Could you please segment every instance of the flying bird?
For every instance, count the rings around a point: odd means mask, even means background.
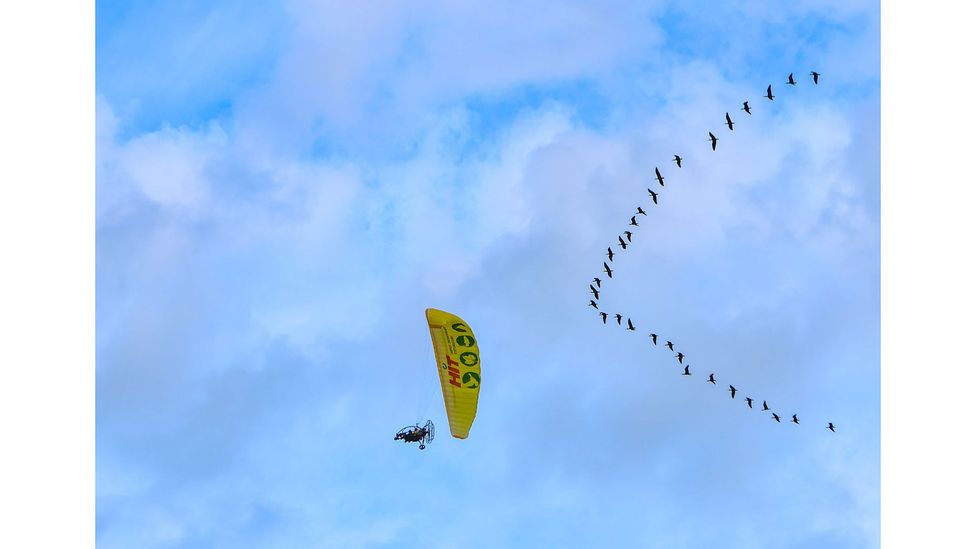
[[[673,344],[671,341],[667,341],[666,344],[666,345],[669,349],[673,351]]]
[[[612,271],[609,267],[605,261],[604,263],[604,267],[607,274],[609,278],[612,278]]]
[[[733,131],[733,122],[728,112],[727,111],[725,116],[726,122],[726,124],[730,130],[731,131]]]
[[[686,365],[684,369],[684,371],[682,375],[690,376],[691,375],[690,370],[690,365]]]
[[[833,422],[829,422],[827,428],[828,429],[832,431],[832,432],[836,432],[834,427],[832,423]]]
[[[751,115],[751,111],[747,100],[743,102],[743,107],[739,110],[744,110],[746,113]]]
[[[635,331],[635,328],[630,318],[628,316],[628,325],[627,330],[634,331]]]
[[[794,81],[793,73],[790,73],[788,77],[788,80],[786,84],[795,86],[796,84],[795,79]]]
[[[631,221],[629,225],[634,226],[639,226],[639,225],[636,220],[636,215],[634,216],[632,216]]]
[[[617,313],[615,315],[618,325],[621,325],[622,318],[622,314]]]
[[[769,85],[767,89],[766,98],[772,101],[773,100],[775,96],[772,94],[771,85]]]
[[[612,263],[614,254],[612,251],[611,247],[608,247],[607,250],[607,254],[606,254],[609,258],[610,262],[611,261]]]
[[[658,194],[650,189],[648,189],[649,194],[651,197],[654,204],[658,204],[657,198]]]
[[[749,397],[747,397],[746,400],[747,404],[750,409],[752,408],[752,405],[753,399]]]
[[[711,143],[711,147],[713,151],[715,151],[718,138],[711,132],[709,132],[709,135]]]
[[[766,401],[763,401],[763,407],[762,411],[769,411],[770,409],[767,404]]]
[[[655,167],[656,180],[657,180],[662,187],[665,185],[663,176],[662,175],[657,167]]]
[[[606,312],[601,312],[599,313],[602,318],[604,324],[606,324],[608,315]]]
[[[626,230],[625,229],[624,234],[627,238],[627,241],[630,242],[632,241],[632,234],[634,234],[630,231]]]
[[[618,241],[620,246],[625,250],[627,246],[628,245],[624,242],[622,237],[618,236]]]
[[[716,381],[712,372],[709,376],[709,379],[706,381],[716,385]]]
[[[798,424],[800,423],[798,419],[796,414],[793,414],[792,417],[792,422],[796,424]]]
[[[597,299],[598,301],[599,297],[599,291],[595,289],[591,284],[590,286],[591,292],[592,292],[596,300]]]
[[[774,414],[773,412],[772,417],[776,422],[781,422],[780,420],[780,416],[778,416],[775,412]]]
[[[601,279],[595,277],[594,279],[593,277],[593,282],[595,282],[598,289],[599,288],[601,287]],[[607,249],[610,250],[610,248]]]
[[[731,398],[734,399],[737,391],[736,390],[733,385],[729,385],[729,390],[731,394]]]
[[[651,333],[650,336],[652,340],[652,342],[655,346],[657,343],[657,334],[653,333]]]
[[[643,207],[638,206],[637,210],[637,214],[640,214],[645,216],[647,215],[645,211],[641,208]]]
[[[813,79],[815,85],[818,84],[819,76],[821,75],[817,72],[813,71],[810,74],[812,75]]]
[[[589,305],[593,307],[594,308],[598,309],[598,306],[595,301],[591,299],[589,303]]]
[[[684,355],[680,352],[678,352],[676,356],[678,358],[679,364],[682,363]]]
[[[676,162],[678,168],[681,168],[682,157],[678,156],[680,155],[675,154],[674,157],[673,161]]]

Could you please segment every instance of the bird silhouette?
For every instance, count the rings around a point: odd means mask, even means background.
[[[792,422],[796,424],[798,424],[800,423],[798,419],[796,414],[793,414],[792,417]]]
[[[646,212],[641,208],[643,207],[638,206],[637,209],[637,214],[641,214],[642,215],[647,216]]]
[[[716,149],[717,142],[718,138],[711,132],[709,132],[709,135],[711,143],[711,147],[714,152]]]
[[[667,341],[666,344],[666,345],[669,349],[673,351],[673,344],[671,341]]]
[[[678,168],[681,168],[682,157],[678,156],[680,155],[675,154],[674,157],[673,161],[676,162]]]
[[[626,237],[628,242],[631,242],[632,240],[632,232],[628,230],[626,230],[625,229],[624,234]]]
[[[811,74],[813,78],[813,80],[815,85],[818,84],[820,74],[819,73],[815,71],[811,71],[810,75]]]
[[[611,262],[613,261],[613,258],[614,254],[612,251],[611,247],[608,247],[607,250],[607,254],[606,254]]]
[[[635,328],[630,318],[628,316],[628,325],[627,330],[634,331],[635,331]]]
[[[659,182],[660,186],[665,186],[664,179],[662,175],[657,167],[655,167],[656,180]]]
[[[707,381],[713,384],[716,384],[716,381],[713,373],[711,373]]]
[[[790,73],[788,77],[788,82],[787,80],[786,84],[791,85],[796,85],[796,83],[793,76],[793,73]]]
[[[829,422],[827,428],[828,429],[832,431],[832,432],[836,432],[834,427],[832,423],[833,422]]]
[[[655,346],[657,343],[657,334],[653,333],[651,333],[650,336],[652,340],[652,342]]]
[[[627,246],[627,245],[626,241],[625,243],[622,237],[618,236],[618,242],[622,249],[626,250]]]
[[[657,198],[658,194],[650,189],[648,189],[649,194],[651,197],[654,204],[658,204]]]
[[[763,407],[762,411],[769,411],[770,409],[767,404],[766,401],[763,401]]]
[[[604,267],[607,274],[609,278],[612,278],[612,271],[609,267],[605,261],[604,263]]]
[[[602,318],[604,324],[606,324],[608,315],[606,312],[601,312],[599,313]]]
[[[632,226],[639,226],[639,225],[636,220],[636,215],[634,216],[632,216],[631,221],[629,225]]]
[[[742,110],[751,115],[751,112],[748,101],[743,101],[743,107],[739,110]]]
[[[680,352],[678,352],[676,356],[678,358],[679,364],[682,363],[684,355]]]
[[[772,93],[771,85],[769,85],[767,89],[766,98],[772,101],[775,97]]]
[[[594,279],[593,277],[593,282],[595,282],[598,289],[599,288],[601,287],[601,279],[595,277]],[[610,249],[609,247],[608,250]]]
[[[617,313],[615,315],[618,325],[621,325],[622,319],[622,314]]]
[[[733,129],[733,122],[728,112],[727,111],[725,116],[726,122],[726,124],[730,130],[731,132]]]
[[[590,286],[591,292],[592,292],[596,300],[597,299],[598,301],[599,297],[599,291],[591,285]]]
[[[780,420],[780,416],[778,416],[775,412],[774,414],[773,412],[772,417],[776,422],[781,422]]]
[[[747,397],[746,400],[747,404],[750,409],[754,406],[752,406],[753,399],[749,397]]]
[[[682,375],[690,376],[691,375],[690,370],[690,365],[686,365],[684,369],[684,371]]]
[[[593,307],[594,308],[598,309],[598,306],[595,301],[591,299],[589,303],[589,305]]]
[[[731,398],[734,399],[737,391],[736,390],[733,385],[729,385],[729,390],[731,394]]]

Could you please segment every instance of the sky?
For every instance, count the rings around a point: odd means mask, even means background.
[[[875,547],[879,545],[879,91],[879,7],[873,2],[376,3],[367,8],[328,2],[104,2],[96,3],[96,536],[103,547]],[[449,437],[424,311],[427,306],[457,313],[474,328],[484,364],[479,410],[468,440]],[[615,257],[613,282],[601,275],[606,247],[616,242],[638,205],[647,210],[627,251]],[[430,418],[439,429],[425,451],[391,440],[398,428]],[[604,324],[588,304],[591,278],[603,277],[600,308],[633,318],[635,333]],[[785,418],[798,413],[801,425],[779,424],[741,402],[742,395],[764,399]],[[683,378],[672,354],[649,341],[650,330],[675,342],[696,375]],[[667,179],[655,206],[646,194],[657,166]],[[720,137],[716,152],[708,148],[708,131]],[[730,382],[742,392],[734,401],[724,389]],[[737,122],[733,133],[724,127],[725,111]],[[704,383],[705,372],[716,372],[717,387]],[[776,101],[761,97],[772,83]]]

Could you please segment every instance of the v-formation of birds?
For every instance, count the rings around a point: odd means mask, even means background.
[[[637,331],[631,318],[627,317],[624,324],[624,316],[618,312],[612,315],[598,309],[602,281],[600,277],[594,277],[589,287],[593,297],[588,305],[596,309],[604,324],[614,324],[623,327],[628,331]],[[613,278],[613,269],[610,264],[616,254],[626,250],[633,241],[633,232],[629,229],[618,235],[616,244],[621,250],[615,253],[613,245],[607,247],[607,261],[603,261],[603,271],[609,279]],[[678,350],[674,356],[682,369],[681,376],[693,376],[691,365],[685,361],[686,355]],[[648,216],[642,206],[637,206],[636,213],[630,217],[629,227],[639,228],[638,215]],[[782,417],[770,408],[766,400],[762,400],[761,412],[770,412],[772,421],[781,423]],[[655,166],[654,177],[660,187],[665,187],[665,179],[659,168]],[[734,131],[735,124],[729,112],[725,112],[725,124],[729,131]],[[712,131],[708,132],[711,149],[715,152],[719,138]],[[657,206],[659,193],[650,188],[646,189],[653,204]],[[740,390],[730,383],[727,390],[733,401]],[[713,385],[718,385],[716,374],[712,371],[704,381]],[[770,101],[775,99],[771,83],[767,88],[764,98]],[[672,160],[680,169],[685,158],[675,153]],[[751,116],[752,110],[748,101],[744,101],[740,110]],[[655,333],[650,333],[651,345],[657,348],[660,336]],[[674,342],[665,339],[662,347],[667,347],[671,352],[675,352]],[[811,70],[810,74],[815,85],[819,84],[820,73]],[[754,398],[748,396],[744,398],[747,408],[754,409]],[[796,86],[794,74],[790,72],[785,85]],[[797,414],[792,414],[790,422],[799,425],[800,421]],[[825,428],[833,432],[837,429],[832,422],[828,422]]]

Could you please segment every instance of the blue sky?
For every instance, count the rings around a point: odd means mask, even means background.
[[[97,3],[97,537],[104,547],[457,547],[875,547],[879,542],[879,37],[876,2],[641,3],[386,3],[370,8],[320,2]],[[466,441],[449,438],[423,313],[426,306],[456,312],[475,328],[484,363],[480,412]],[[604,326],[589,307],[587,285],[638,204],[649,210],[601,298],[601,308],[634,318],[636,334]],[[695,372],[716,371],[719,387],[679,376],[673,357],[646,341],[651,329],[676,341]],[[424,452],[391,441],[397,428],[430,417],[441,430]],[[724,381],[804,423],[778,425],[724,393]],[[653,211],[646,196],[655,165],[669,178]],[[801,77],[795,90],[782,85],[789,71]],[[722,126],[726,110],[738,122],[732,134]],[[720,136],[718,151],[708,151],[707,131]],[[687,159],[679,173],[669,161],[676,151]],[[756,108],[751,118],[737,109],[746,98]],[[808,81],[810,69],[824,73],[819,87]],[[771,82],[778,100],[760,98]]]

